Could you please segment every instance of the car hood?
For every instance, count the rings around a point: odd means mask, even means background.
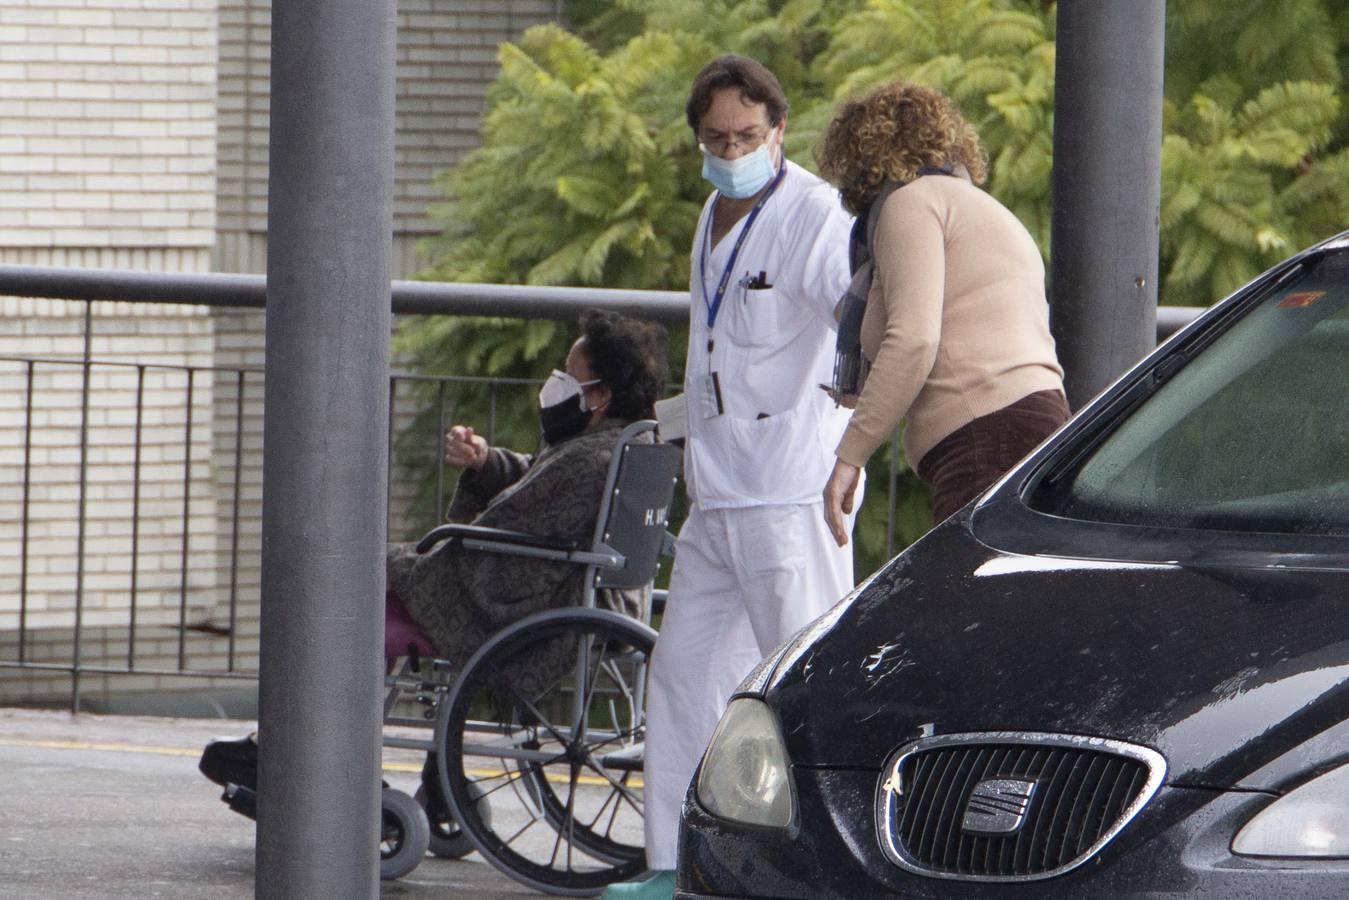
[[[1209,787],[1262,786],[1261,769],[1349,716],[1349,630],[1337,626],[1345,611],[1346,573],[1122,562],[1008,554],[982,544],[970,533],[968,511],[931,532],[805,632],[784,652],[765,693],[779,715],[790,758],[799,765],[880,769],[893,750],[923,735],[997,731],[1059,733],[1110,738],[1150,746],[1166,756],[1170,783]]]

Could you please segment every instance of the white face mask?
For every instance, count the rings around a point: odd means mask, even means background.
[[[585,387],[599,383],[601,379],[593,379],[582,383],[568,373],[554,369],[546,380],[539,393],[539,404],[541,409],[545,409],[566,401],[575,395],[581,395],[580,400],[581,410],[587,410],[584,394]]]
[[[757,149],[734,160],[727,160],[713,154],[703,145],[699,144],[704,160],[702,174],[719,192],[734,199],[744,199],[754,196],[769,183],[776,173],[769,147],[770,140],[765,140]]]

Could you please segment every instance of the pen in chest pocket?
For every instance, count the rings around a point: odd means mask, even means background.
[[[750,272],[745,272],[745,277],[741,280],[741,284],[746,288],[745,295],[745,299],[748,300],[750,291],[763,290],[771,287],[766,278],[766,271],[761,270],[756,276],[751,276]]]

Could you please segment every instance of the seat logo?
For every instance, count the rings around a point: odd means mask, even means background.
[[[1016,833],[1023,826],[1037,783],[1032,780],[1010,779],[987,779],[977,784],[967,801],[961,826],[963,832],[976,835],[1008,835]]]

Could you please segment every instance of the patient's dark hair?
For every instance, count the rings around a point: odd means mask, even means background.
[[[605,417],[633,420],[654,418],[654,403],[664,392],[668,376],[666,349],[666,331],[661,325],[600,310],[589,310],[580,317],[580,330],[585,342],[582,348],[594,373],[613,393]]]

